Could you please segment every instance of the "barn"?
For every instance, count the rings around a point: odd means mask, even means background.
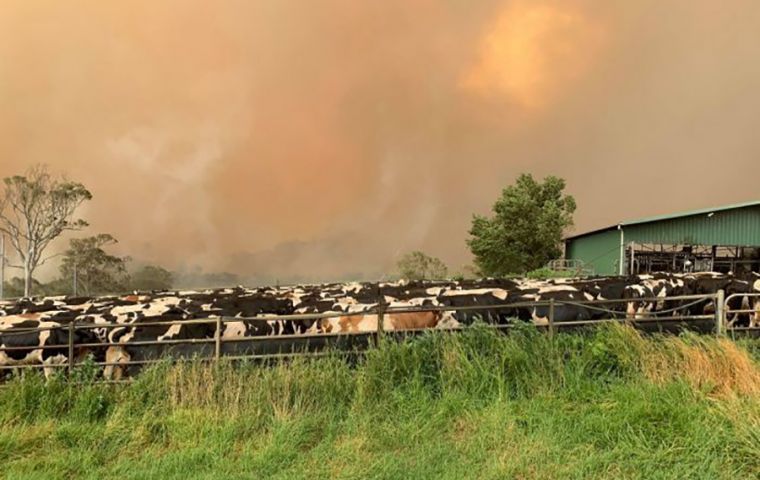
[[[571,264],[583,265],[586,269],[599,275],[630,274],[660,272],[718,271],[739,273],[749,271],[760,272],[760,201],[745,203],[623,222],[603,228],[565,238],[565,259]]]

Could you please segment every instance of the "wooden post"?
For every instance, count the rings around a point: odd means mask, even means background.
[[[385,313],[385,306],[383,301],[381,300],[377,308],[377,321],[376,342],[376,346],[378,346],[384,330],[383,325]]]
[[[721,289],[717,293],[715,300],[715,329],[716,335],[721,335],[724,333],[725,315],[725,291]]]
[[[555,299],[550,297],[549,304],[549,313],[548,317],[549,325],[549,329],[548,333],[550,338],[553,338],[555,332],[554,331],[555,304]]]
[[[220,359],[221,355],[222,339],[222,328],[223,324],[222,322],[223,316],[216,317],[215,343],[214,359],[217,364]]]
[[[67,369],[69,376],[72,374],[75,360],[74,357],[74,331],[75,323],[72,319],[68,326],[68,360]]]

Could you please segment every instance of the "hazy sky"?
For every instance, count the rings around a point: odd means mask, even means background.
[[[3,0],[0,4],[0,176],[18,173],[38,161],[89,186],[96,198],[81,212],[92,223],[91,233],[108,232],[120,239],[120,252],[175,268],[194,266],[247,274],[321,278],[385,272],[402,252],[423,248],[456,268],[471,261],[464,242],[472,213],[486,213],[502,188],[522,172],[563,175],[579,205],[576,231],[648,215],[760,198],[760,92],[760,3],[755,0],[520,1],[504,0],[314,0],[163,0],[116,2],[97,0]]]

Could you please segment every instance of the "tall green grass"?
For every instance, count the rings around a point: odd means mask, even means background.
[[[31,375],[16,378],[0,390],[0,475],[6,478],[580,478],[757,478],[760,473],[760,367],[748,352],[756,343],[737,344],[705,337],[643,337],[629,329],[613,326],[582,334],[546,336],[526,327],[505,336],[481,327],[457,335],[430,333],[403,343],[385,342],[360,360],[349,362],[340,356],[296,360],[275,365],[186,363],[157,365],[143,372],[130,386],[95,383],[92,369],[78,372],[77,383]]]

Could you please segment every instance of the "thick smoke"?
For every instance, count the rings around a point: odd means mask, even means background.
[[[95,231],[109,232],[121,240],[120,248],[133,257],[187,270],[204,269],[279,280],[377,276],[388,272],[399,253],[423,248],[455,267],[470,262],[464,242],[472,212],[486,213],[502,187],[523,171],[564,176],[579,204],[577,231],[634,217],[757,198],[758,111],[760,4],[748,0],[655,2],[485,0],[480,2],[417,0],[366,2],[347,0],[305,1],[190,0],[113,2],[5,0],[0,6],[0,175],[15,174],[40,161],[87,184],[96,196],[85,212]]]

